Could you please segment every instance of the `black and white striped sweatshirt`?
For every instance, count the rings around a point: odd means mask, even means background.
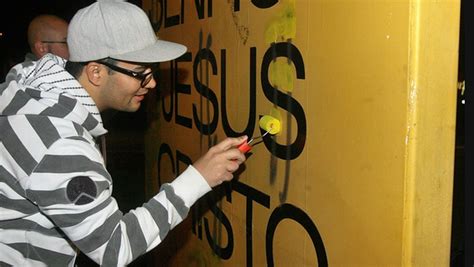
[[[84,88],[64,69],[65,61],[59,57],[48,54],[38,61],[15,65],[8,74],[4,83],[0,85],[0,265],[27,266],[73,266],[78,249],[102,266],[124,266],[161,242],[170,230],[184,219],[193,203],[211,189],[202,176],[191,165],[171,183],[162,185],[159,193],[142,206],[123,214],[112,196],[112,179],[106,169],[102,156],[95,142],[96,138],[106,133],[98,109]]]

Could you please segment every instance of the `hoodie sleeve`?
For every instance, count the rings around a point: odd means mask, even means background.
[[[202,196],[211,190],[207,183],[197,170],[190,166],[178,177],[171,183],[163,184],[159,193],[141,206],[124,214],[120,211],[116,201],[112,196],[112,179],[106,169],[99,151],[85,140],[71,139],[62,139],[51,146],[30,177],[28,183],[27,192],[29,199],[39,206],[43,213],[53,221],[82,252],[99,264],[107,266],[125,265],[156,246],[165,238],[169,231],[182,221],[187,215],[191,206]]]

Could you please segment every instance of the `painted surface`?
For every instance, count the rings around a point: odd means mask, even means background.
[[[212,145],[228,136],[258,136],[264,132],[258,125],[261,116],[270,115],[281,121],[281,133],[264,136],[264,141],[253,148],[245,165],[233,182],[217,188],[194,206],[188,218],[155,250],[157,262],[173,266],[448,266],[453,167],[459,19],[459,1],[336,1],[316,0],[188,1],[144,0],[143,5],[161,38],[186,44],[188,52],[178,60],[161,65],[159,90],[146,102],[150,127],[147,133],[147,156],[148,194],[153,194],[163,182],[169,181]]]

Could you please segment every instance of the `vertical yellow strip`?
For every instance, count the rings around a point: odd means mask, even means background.
[[[409,8],[409,36],[408,45],[409,49],[408,68],[408,75],[407,85],[408,91],[407,132],[405,141],[406,145],[406,163],[405,186],[402,243],[402,262],[404,266],[411,266],[413,255],[414,219],[415,180],[416,152],[416,137],[417,131],[416,127],[417,103],[417,95],[419,56],[419,49],[420,11],[420,1],[411,1]]]
[[[404,266],[449,266],[452,198],[456,101],[456,93],[458,54],[460,2],[455,0],[437,1],[423,1],[419,0],[410,2],[409,27],[408,92],[405,185],[402,260]]]

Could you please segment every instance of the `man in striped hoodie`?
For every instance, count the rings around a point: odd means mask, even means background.
[[[190,166],[172,182],[162,186],[159,193],[140,207],[123,214],[112,196],[112,179],[106,169],[103,158],[96,144],[96,140],[107,132],[103,126],[100,113],[108,109],[132,112],[137,111],[144,97],[156,84],[153,74],[153,63],[172,60],[185,53],[186,47],[178,44],[157,39],[148,18],[142,9],[132,4],[117,0],[100,0],[78,11],[71,21],[68,30],[69,61],[52,54],[47,54],[34,63],[15,65],[7,75],[5,83],[0,85],[0,266],[73,266],[78,250],[99,264],[105,266],[124,266],[160,243],[170,230],[184,219],[193,203],[221,182],[232,180],[233,174],[245,160],[245,156],[235,147],[246,140],[246,136],[223,140]]]

